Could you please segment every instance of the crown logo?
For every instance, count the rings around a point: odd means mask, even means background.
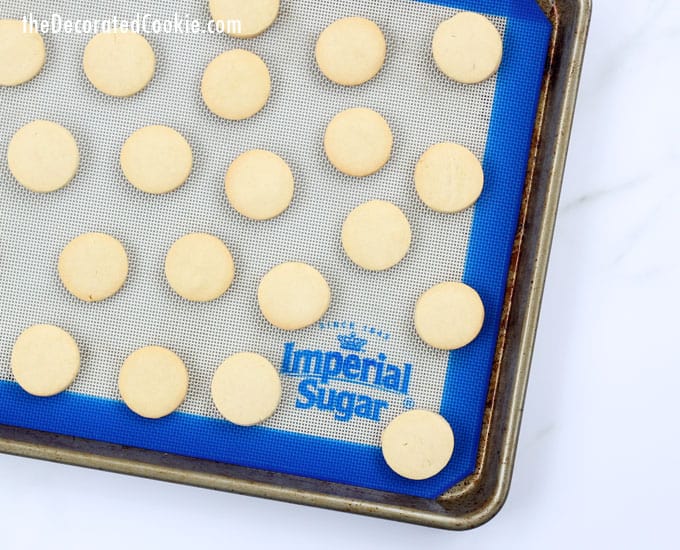
[[[341,348],[346,350],[358,352],[362,352],[368,341],[364,339],[357,337],[356,333],[353,332],[349,335],[343,335],[341,334],[337,336]]]

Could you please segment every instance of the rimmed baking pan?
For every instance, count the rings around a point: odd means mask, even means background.
[[[435,2],[400,0],[393,14],[378,0],[345,0],[319,9],[318,21],[308,21],[291,46],[299,10],[283,1],[280,28],[250,44],[272,65],[273,81],[285,92],[248,126],[225,125],[202,110],[192,79],[180,80],[170,69],[186,66],[187,75],[198,74],[210,57],[231,45],[216,41],[184,60],[185,42],[164,48],[163,36],[149,39],[160,54],[159,74],[135,104],[110,101],[91,91],[54,90],[56,81],[87,87],[74,58],[85,43],[48,36],[56,65],[22,90],[3,91],[9,129],[38,116],[62,117],[86,151],[80,177],[51,204],[28,196],[3,172],[5,220],[3,239],[26,239],[24,248],[46,258],[38,267],[18,258],[21,252],[5,244],[5,259],[17,253],[16,270],[1,290],[8,315],[3,322],[2,361],[7,364],[13,340],[30,319],[56,320],[69,325],[84,344],[91,367],[74,391],[53,401],[36,401],[22,394],[7,374],[0,376],[0,451],[14,454],[451,529],[470,529],[488,520],[501,508],[508,491],[590,14],[589,0],[541,1],[540,9],[529,0],[439,0]],[[394,271],[389,281],[368,278],[344,262],[341,251],[329,253],[336,228],[329,227],[327,248],[315,249],[325,232],[304,243],[310,224],[294,225],[292,211],[270,228],[301,240],[281,253],[310,255],[336,288],[350,288],[343,296],[381,295],[383,310],[334,310],[321,324],[294,341],[257,321],[233,334],[225,319],[249,308],[249,302],[222,303],[200,311],[170,298],[155,270],[156,253],[183,231],[201,224],[223,225],[224,207],[212,186],[236,150],[261,143],[297,160],[293,170],[301,186],[296,199],[300,207],[325,198],[340,216],[349,205],[382,193],[401,205],[422,233],[433,232],[430,243],[450,242],[451,259],[432,259],[431,270]],[[336,408],[334,417],[294,406],[298,379],[286,376],[288,408],[259,431],[239,432],[218,419],[204,395],[216,354],[235,351],[222,343],[224,333],[260,348],[286,372],[286,351],[322,349],[337,341],[343,351],[375,353],[384,348],[399,359],[401,385],[381,395],[388,413],[368,423]],[[104,229],[121,234],[134,251],[139,270],[109,309],[88,309],[69,299],[51,278],[51,259],[80,225],[80,216],[93,226],[111,210],[117,214]],[[190,362],[209,364],[192,372],[195,388],[186,409],[163,424],[146,424],[124,409],[111,382],[122,357],[157,329]],[[389,325],[389,316],[410,309],[416,293],[444,273],[477,285],[490,313],[480,342],[462,354],[440,355],[419,348],[406,323]],[[180,127],[197,146],[197,176],[169,199],[150,202],[116,181],[115,160],[122,138],[151,115]],[[318,143],[322,124],[334,111],[360,103],[382,110],[402,139],[387,170],[363,187],[338,178],[333,192],[317,183],[337,178],[319,152],[304,155]],[[411,49],[426,51],[431,31],[442,18],[460,8],[488,13],[504,34],[509,60],[494,80],[475,89],[454,86],[438,77],[430,58],[413,60]],[[453,135],[484,159],[491,186],[475,209],[453,219],[430,217],[409,192],[411,168],[428,140]],[[343,9],[373,17],[386,32],[394,56],[378,79],[360,92],[339,92],[315,74],[309,55],[316,34]],[[399,479],[382,463],[377,439],[389,415],[414,406],[438,409],[453,425],[458,439],[452,463],[440,476],[423,484]],[[237,245],[236,260],[244,263],[242,286],[234,288],[235,297],[247,297],[267,260],[252,261]],[[233,216],[223,238],[244,242],[254,229]],[[404,305],[385,297],[382,288],[398,284],[400,275],[406,280]],[[189,206],[212,201],[216,209],[180,218]],[[12,286],[23,270],[34,284],[33,300],[24,286]],[[160,213],[172,216],[156,226],[139,228],[138,219],[152,219]],[[547,52],[530,54],[535,28]],[[130,10],[131,2],[109,2],[101,8]],[[30,220],[36,212],[49,216],[42,229]],[[211,152],[206,145],[224,139],[223,152]],[[164,105],[172,81],[177,104]],[[45,15],[49,7],[37,1],[34,16]],[[429,125],[427,117],[438,108],[442,119]],[[412,91],[411,96],[386,93],[386,88]],[[130,331],[124,340],[115,340],[115,330]],[[21,17],[16,10],[33,8],[29,2],[5,16]],[[303,103],[316,89],[318,104]],[[432,77],[428,96],[419,84]],[[206,339],[199,345],[187,341],[189,335]],[[198,5],[192,8],[204,19],[207,9]],[[102,128],[97,145],[91,126]],[[285,131],[267,132],[276,121]],[[426,248],[415,250],[412,256],[428,256]],[[403,29],[419,34],[405,41]],[[45,106],[46,90],[57,95]],[[293,85],[309,78],[302,92]],[[31,222],[25,229],[13,214]],[[256,234],[255,239],[267,243],[267,234]],[[135,286],[151,285],[135,296]],[[154,314],[163,322],[150,328]],[[87,188],[83,179],[102,184]],[[307,128],[309,142],[297,133]],[[70,217],[51,219],[55,211]],[[68,11],[66,3],[50,6]],[[461,264],[449,270],[446,262]]]

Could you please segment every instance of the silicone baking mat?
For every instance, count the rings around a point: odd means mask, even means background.
[[[114,99],[95,91],[81,69],[82,52],[91,34],[46,34],[47,64],[38,77],[21,87],[0,89],[0,335],[0,423],[122,444],[410,495],[433,498],[474,471],[495,346],[551,26],[533,0],[334,0],[284,0],[275,26],[257,39],[242,41],[222,35],[175,33],[146,35],[157,56],[157,72],[149,87],[133,98]],[[20,187],[6,168],[6,147],[15,131],[35,118],[54,120],[72,131],[81,149],[81,168],[71,185],[56,193],[38,196]],[[278,412],[262,426],[241,429],[221,419],[209,396],[212,373],[227,356],[240,351],[256,351],[280,368],[285,393]],[[488,14],[504,37],[504,58],[497,76],[476,86],[460,86],[440,74],[430,56],[430,40],[438,24],[463,8]],[[452,425],[457,439],[453,459],[445,470],[430,480],[415,483],[395,475],[383,461],[379,446],[381,431],[392,418],[413,407],[440,411]],[[190,372],[190,393],[179,411],[159,421],[140,418],[126,408],[117,392],[117,370],[130,352],[147,345],[162,345],[180,354]],[[82,349],[81,373],[68,392],[46,400],[29,396],[11,379],[10,358],[13,342],[26,327],[38,323],[58,324],[73,335]],[[150,196],[135,190],[124,178],[117,162],[121,145],[136,128],[161,123],[177,129],[191,144],[196,158],[192,176],[182,188],[167,196]],[[260,279],[273,265],[290,260],[309,262],[325,275],[333,292],[332,306],[320,324],[289,334],[270,326],[260,315],[255,294]],[[483,162],[487,185],[477,206],[457,215],[436,214],[418,200],[411,177],[419,156],[434,142],[453,141],[469,147]],[[389,272],[371,273],[356,267],[343,253],[339,235],[344,218],[358,203],[377,198],[394,201],[410,219],[415,240],[407,259]],[[273,95],[264,110],[248,121],[230,122],[216,118],[204,106],[199,91],[203,68],[218,54],[238,46],[258,53],[271,69]],[[270,222],[249,222],[230,208],[223,191],[224,172],[234,157],[251,148],[271,149],[290,163],[297,183],[293,205],[280,217]],[[388,44],[387,64],[375,79],[357,88],[341,88],[324,79],[314,64],[316,36],[335,19],[353,14],[371,18],[384,30]],[[100,304],[84,304],[68,294],[59,281],[55,266],[61,249],[75,236],[86,231],[105,231],[123,242],[130,258],[130,275],[122,292]],[[467,348],[449,353],[428,348],[416,335],[412,322],[413,305],[422,291],[443,280],[461,280],[477,289],[488,313],[481,336]],[[163,275],[164,255],[178,237],[197,230],[220,237],[234,253],[238,276],[229,292],[213,303],[195,304],[180,299],[169,287]],[[396,137],[391,162],[376,175],[359,180],[340,175],[325,159],[322,142],[326,125],[337,112],[353,106],[373,107],[387,119]],[[109,0],[93,3],[0,0],[1,17],[46,19],[57,13],[64,19],[131,19],[148,13],[155,19],[210,19],[206,2]],[[329,366],[348,361],[372,360],[369,375],[353,381]]]

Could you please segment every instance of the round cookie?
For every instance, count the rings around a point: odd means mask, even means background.
[[[412,236],[410,225],[408,219],[398,207],[388,201],[374,200],[362,204],[354,209],[345,220],[342,230],[342,244],[345,251],[351,260],[362,268],[373,271],[380,271],[388,269],[399,263],[407,254],[411,244]]]
[[[225,30],[230,36],[238,38],[251,38],[259,35],[268,29],[278,17],[280,0],[209,0],[209,7],[212,19],[217,22],[221,20],[225,25],[231,21],[239,21],[241,25],[240,32]]]
[[[353,177],[363,177],[376,173],[387,163],[391,155],[393,143],[393,136],[389,125],[381,115],[371,109],[363,108],[352,108],[339,113],[329,124],[326,130],[324,141],[324,145],[327,157],[333,166],[341,172]]]
[[[454,436],[452,428],[442,416],[433,412],[422,410],[414,410],[403,413],[393,420],[383,431],[381,439],[383,456],[389,467],[396,473],[405,478],[418,481],[431,478],[443,470],[450,461],[454,451]]]
[[[453,143],[439,143],[428,149],[422,156],[417,164],[414,175],[415,187],[420,198],[427,206],[436,211],[444,213],[454,213],[467,209],[477,201],[481,194],[484,183],[484,173],[480,162],[471,151],[460,145]]]
[[[503,43],[499,32],[490,20],[483,15],[471,12],[462,12],[441,23],[434,34],[432,45],[433,57],[438,68],[448,77],[463,84],[476,84],[488,79],[496,73],[501,63],[503,52]]]
[[[311,325],[319,320],[326,312],[330,304],[331,296],[329,285],[321,274],[314,268],[306,264],[297,262],[290,262],[281,264],[273,268],[262,278],[258,290],[258,301],[260,309],[265,318],[273,325],[284,330],[298,330]]]
[[[472,288],[462,283],[454,282],[444,282],[433,287],[421,295],[416,304],[414,318],[415,327],[418,334],[424,342],[433,347],[444,350],[452,350],[461,348],[467,345],[477,338],[482,328],[485,316],[485,311],[483,303],[477,292]]]
[[[384,35],[379,27],[371,20],[361,17],[348,17],[336,21],[327,27],[320,35],[317,42],[315,53],[317,63],[322,73],[329,79],[338,84],[348,86],[356,86],[364,83],[375,77],[384,65],[387,47]]]
[[[177,294],[188,300],[198,302],[206,302],[214,300],[223,295],[229,288],[234,280],[235,268],[231,253],[225,244],[215,236],[202,233],[194,233],[186,235],[175,242],[167,253],[165,264],[165,274],[170,285]]]
[[[185,183],[192,170],[193,157],[191,148],[183,136],[173,129],[166,126],[155,125],[141,128],[134,132],[126,141],[121,149],[120,160],[121,167],[126,178],[133,186],[142,191],[152,194],[162,194],[171,192]]]
[[[223,53],[212,60],[205,70],[202,80],[201,89],[202,97],[208,109],[221,118],[232,120],[242,120],[252,117],[266,105],[271,93],[271,80],[269,71],[263,60],[255,54],[241,49],[235,49]]]
[[[0,86],[14,86],[22,84],[34,78],[41,70],[44,65],[46,56],[44,41],[40,33],[30,27],[25,30],[23,20],[3,19],[0,22]]]
[[[272,416],[280,403],[282,392],[281,380],[277,371],[267,359],[256,353],[238,353],[225,360],[216,371],[212,381],[211,392],[213,401],[224,418],[233,423],[242,426],[252,426],[260,423]]]
[[[143,417],[151,419],[157,419],[168,415],[175,411],[185,400],[189,384],[189,378],[187,370],[182,360],[173,352],[165,348],[156,346],[149,346],[138,350],[131,354],[124,362],[121,368],[118,381],[119,391],[123,400],[132,411]]]
[[[122,244],[114,238],[108,235],[100,233],[85,233],[75,238],[62,250],[58,262],[58,273],[63,285],[72,294],[85,302],[97,302],[107,299],[119,291],[125,282],[128,272],[128,257]]]
[[[79,371],[80,365],[80,354],[78,346],[72,336],[59,327],[48,325],[34,325],[25,330],[18,338],[14,345],[11,358],[11,367],[14,377],[18,383],[27,393],[41,397],[53,396],[66,390],[74,381]]]
[[[240,155],[230,166],[225,177],[225,191],[230,203],[240,214],[254,220],[269,220],[279,215],[288,208],[292,200],[294,192],[294,177],[287,163],[276,154],[263,150],[251,150]]]
[[[153,77],[155,70],[156,61],[154,51],[146,39],[141,35],[130,31],[115,30],[96,34],[85,47],[83,58],[83,69],[88,79],[96,89],[108,95],[116,97],[128,97],[137,93],[146,87]]]
[[[18,182],[29,190],[40,193],[49,193],[65,187],[74,177],[79,167],[80,157],[77,144],[71,133],[67,129],[56,123],[44,120],[35,120],[17,131],[10,142],[7,151],[7,160],[9,169]]]

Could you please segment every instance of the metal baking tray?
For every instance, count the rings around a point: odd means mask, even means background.
[[[525,394],[572,122],[591,10],[590,0],[537,0],[553,25],[553,33],[537,115],[522,207],[509,274],[504,310],[488,396],[476,468],[473,474],[433,500],[405,496],[237,466],[8,426],[0,426],[0,452],[192,485],[455,530],[474,528],[488,521],[501,509],[509,490]]]

